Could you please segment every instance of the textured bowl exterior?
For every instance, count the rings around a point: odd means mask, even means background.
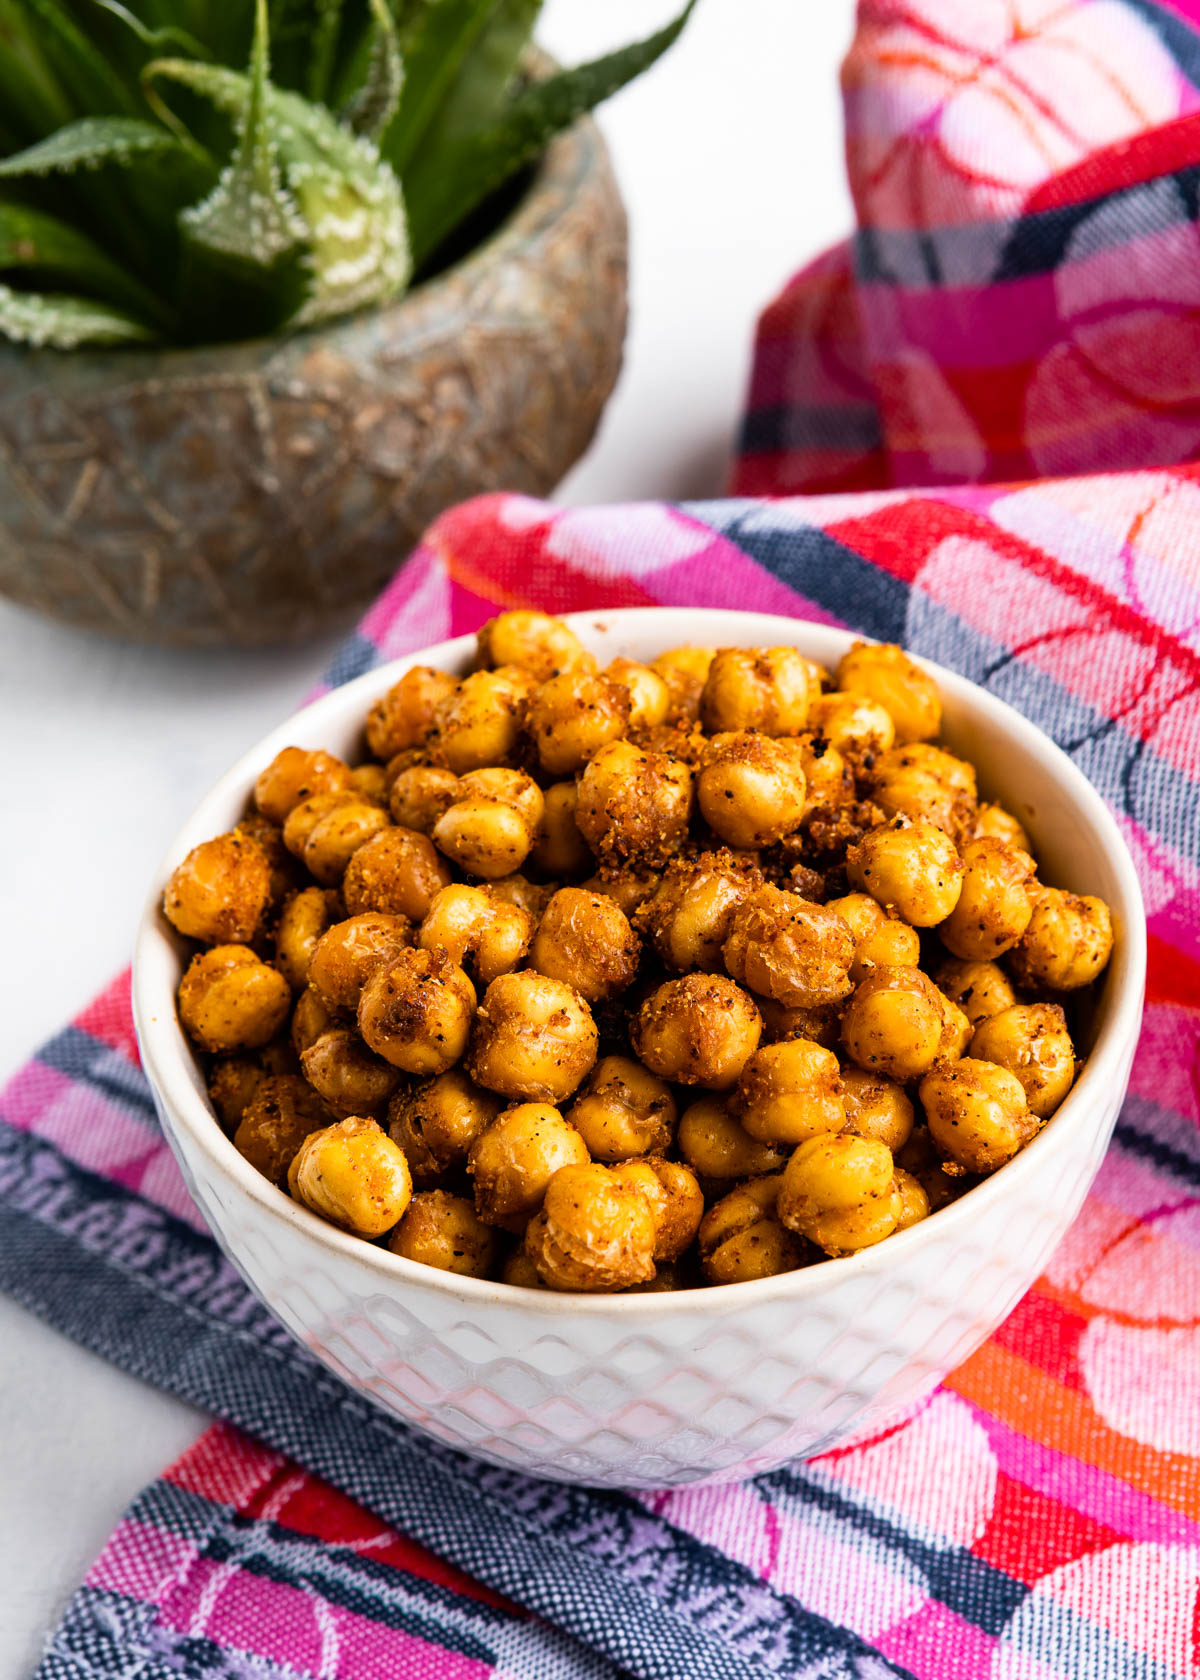
[[[952,674],[937,672],[947,699],[947,738],[976,758],[985,790],[1004,799],[1030,828],[1051,879],[1110,899],[1118,931],[1118,947],[1098,1000],[1089,1060],[1074,1090],[1050,1124],[1016,1161],[935,1216],[873,1250],[777,1278],[720,1290],[607,1298],[536,1292],[433,1272],[334,1231],[254,1174],[215,1124],[173,1008],[182,950],[156,912],[161,878],[143,923],[135,965],[135,1010],[143,1055],[165,1128],[200,1208],[233,1262],[289,1331],[352,1386],[437,1439],[498,1464],[553,1478],[600,1486],[658,1486],[747,1477],[875,1426],[920,1399],[993,1330],[1035,1278],[1078,1210],[1103,1155],[1125,1091],[1138,1033],[1144,972],[1144,926],[1133,863],[1099,798],[1053,745],[1017,715]],[[203,803],[164,863],[163,877],[188,847],[234,821],[257,771],[287,742],[349,751],[368,703],[413,662],[465,667],[471,643],[464,639],[371,673],[309,708],[250,753]],[[576,617],[575,629],[597,651],[643,657],[679,641],[791,645],[828,664],[851,639],[838,631],[760,615],[654,609]]]
[[[526,196],[496,234],[455,266],[390,307],[289,337],[191,349],[55,352],[0,344],[0,594],[70,624],[148,642],[197,645],[253,645],[302,639],[360,614],[433,519],[452,503],[498,487],[541,495],[553,488],[588,445],[619,372],[627,317],[625,215],[604,142],[587,119],[552,143]]]

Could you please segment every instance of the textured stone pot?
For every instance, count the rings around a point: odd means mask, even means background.
[[[553,143],[523,199],[499,229],[470,255],[390,308],[287,338],[184,350],[57,353],[0,345],[0,594],[58,619],[144,641],[199,645],[249,645],[299,639],[342,621],[367,604],[436,514],[459,499],[501,487],[541,494],[552,488],[587,446],[618,374],[626,322],[626,221],[604,142],[586,119]]]

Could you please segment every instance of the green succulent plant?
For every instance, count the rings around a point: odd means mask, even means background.
[[[679,35],[696,1],[656,34],[580,67],[539,77],[528,75],[526,54],[543,0],[0,0],[0,337],[59,348],[141,342],[196,343],[250,337],[305,326],[393,300],[461,240],[502,188],[536,160],[552,136],[653,63]]]

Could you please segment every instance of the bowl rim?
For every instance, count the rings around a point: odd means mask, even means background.
[[[262,1216],[329,1254],[357,1264],[376,1286],[399,1285],[433,1290],[464,1308],[499,1308],[545,1318],[621,1316],[621,1320],[736,1312],[774,1300],[804,1303],[832,1285],[889,1271],[924,1245],[952,1235],[1001,1197],[1015,1196],[1069,1129],[1087,1134],[1089,1113],[1099,1117],[1141,1021],[1146,967],[1146,917],[1134,863],[1118,824],[1091,783],[1051,739],[1015,709],[948,668],[911,654],[945,692],[1008,731],[1027,751],[1046,760],[1083,818],[1099,834],[1120,890],[1111,906],[1121,934],[1108,973],[1104,1022],[1074,1086],[1052,1118],[1013,1160],[924,1221],[858,1253],[737,1285],[618,1295],[539,1290],[446,1272],[405,1259],[322,1220],[263,1177],[239,1154],[192,1083],[196,1062],[176,1016],[174,989],[164,979],[177,955],[159,910],[164,885],[173,868],[193,845],[217,832],[220,820],[205,813],[250,790],[258,773],[283,746],[345,716],[364,718],[370,703],[413,664],[461,670],[475,649],[474,632],[419,649],[377,666],[302,707],[242,755],[195,807],[158,864],[138,928],[132,971],[133,1013],[144,1070],[164,1111],[164,1135],[178,1154],[173,1129],[179,1126],[233,1190],[248,1198]],[[789,645],[826,664],[853,642],[874,640],[843,628],[776,614],[696,607],[634,607],[562,614],[576,631],[620,634],[623,624],[652,615],[664,626],[664,648],[705,638],[704,646]],[[775,643],[763,640],[778,626]]]

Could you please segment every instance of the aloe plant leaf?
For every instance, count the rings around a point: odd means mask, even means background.
[[[420,148],[423,137],[471,49],[499,5],[500,0],[430,0],[410,18],[400,37],[405,69],[405,90],[401,106],[381,148],[385,158],[401,177],[406,178],[407,167]]]
[[[385,132],[399,107],[404,75],[395,23],[386,0],[369,0],[372,23],[370,54],[361,86],[342,112],[342,118],[354,132],[377,142]]]
[[[135,114],[138,108],[135,96],[101,51],[56,0],[25,0],[47,58],[53,65],[62,83],[83,113],[98,114],[118,113]]]
[[[203,61],[211,60],[212,55],[208,47],[194,35],[179,27],[168,25],[152,28],[117,0],[91,0],[91,3],[112,16],[128,30],[146,48],[157,53],[169,47],[175,47]]]
[[[0,283],[0,334],[12,341],[33,346],[71,350],[86,345],[112,345],[152,341],[156,335],[145,324],[114,308],[87,298],[56,294],[21,292]]]
[[[652,65],[678,39],[697,1],[691,0],[673,21],[649,37],[590,62],[529,85],[515,97],[489,127],[451,147],[423,147],[404,179],[414,260],[418,268],[436,251],[457,224],[515,173],[535,160],[555,134]]]
[[[52,273],[86,292],[95,292],[111,302],[139,313],[163,313],[157,298],[104,251],[98,244],[64,221],[22,204],[0,202],[0,272],[19,269]]]
[[[45,139],[21,151],[0,159],[0,177],[36,176],[129,162],[136,157],[181,149],[178,141],[162,127],[138,119],[118,117],[89,117],[63,126]]]
[[[449,150],[473,134],[489,126],[501,112],[510,97],[522,54],[529,46],[544,0],[499,0],[445,92],[438,109],[424,133],[420,149]]]
[[[342,18],[343,0],[317,0],[315,25],[306,76],[307,93],[310,100],[321,103],[326,98],[335,61]]]
[[[71,119],[77,112],[45,55],[42,43],[22,0],[0,0],[0,107],[6,119],[30,135],[40,135]]]

